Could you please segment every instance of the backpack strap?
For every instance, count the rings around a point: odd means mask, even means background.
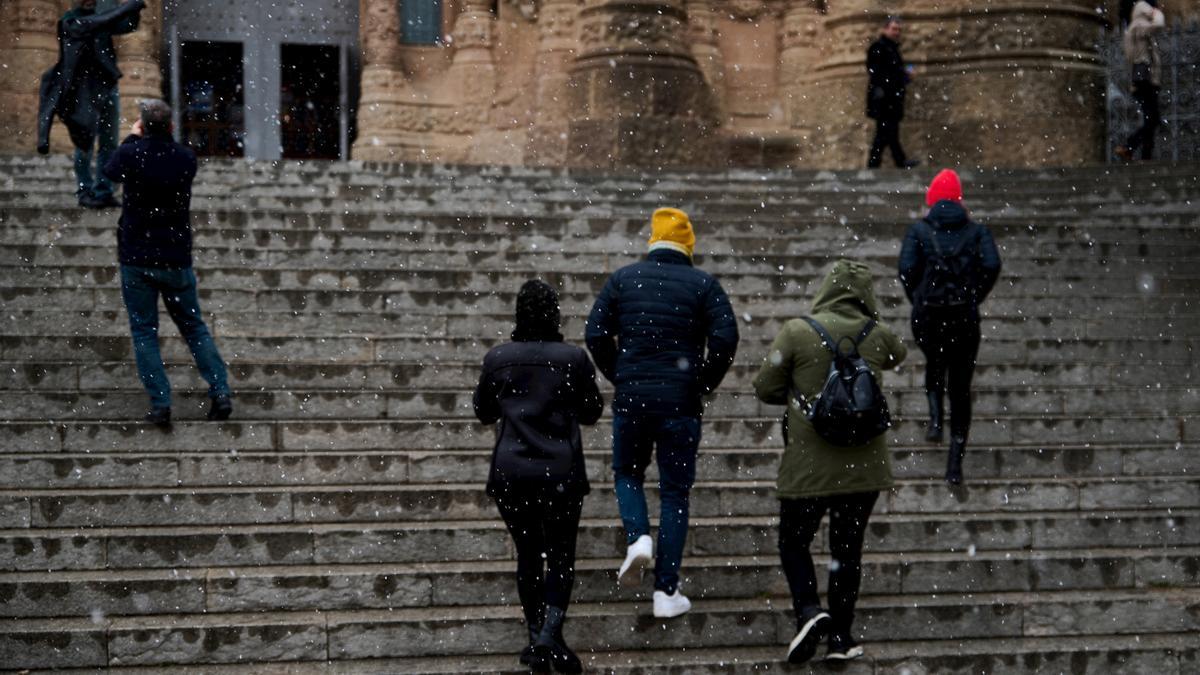
[[[856,349],[867,338],[877,325],[877,321],[873,319],[869,319],[868,321],[855,339],[855,343]]]
[[[981,236],[981,229],[979,225],[973,221],[969,220],[966,227],[967,231],[955,247],[948,257],[941,247],[936,236],[936,229],[928,218],[924,218],[921,222],[925,224],[928,230],[928,236],[933,249],[939,258],[946,259],[957,258],[969,244],[975,243]]]
[[[823,346],[829,351],[836,356],[837,352],[836,344],[833,338],[821,324],[811,317],[807,316],[800,317],[812,327],[821,339]]]

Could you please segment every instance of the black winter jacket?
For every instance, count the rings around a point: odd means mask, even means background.
[[[867,116],[876,119],[902,119],[904,114],[904,101],[909,77],[899,47],[899,43],[881,35],[868,49],[867,60],[868,81],[867,88]]]
[[[58,21],[59,61],[43,75],[40,88],[38,124],[38,152],[45,154],[49,149],[49,137],[53,118],[56,114],[63,120],[74,145],[86,149],[91,147],[98,126],[97,107],[100,98],[112,90],[122,75],[118,67],[112,36],[133,32],[139,26],[140,12],[145,6],[144,0],[131,0],[114,9],[99,14],[75,9],[68,12]]]
[[[123,206],[118,229],[119,258],[122,265],[157,268],[186,268],[192,266],[192,237],[190,225],[190,205],[192,186],[197,170],[197,160],[194,152],[166,135],[131,136],[120,145],[102,171],[111,181],[124,183]]]
[[[485,424],[499,423],[488,482],[488,493],[492,495],[511,490],[532,490],[548,488],[582,495],[589,490],[579,424],[594,425],[603,412],[603,400],[596,384],[594,367],[583,349],[560,342],[506,342],[490,350],[484,359],[482,372],[473,400],[476,417]]]
[[[686,255],[669,249],[650,252],[644,260],[620,269],[610,276],[596,301],[586,324],[586,342],[600,371],[615,385],[613,413],[629,415],[701,416],[702,396],[716,389],[733,361],[739,337],[736,319],[726,293],[714,277],[694,267]]]
[[[947,199],[936,203],[930,210],[926,218],[911,225],[904,238],[899,258],[899,275],[907,296],[914,306],[914,312],[920,312],[920,299],[913,296],[923,280],[927,260],[933,248],[929,236],[936,236],[942,252],[950,252],[959,246],[964,236],[971,232],[979,240],[964,245],[962,255],[972,259],[973,263],[966,266],[969,287],[973,289],[975,316],[979,305],[985,300],[995,284],[1001,271],[1001,260],[992,234],[986,226],[980,225],[974,228],[966,227],[972,222],[966,211],[959,203]]]

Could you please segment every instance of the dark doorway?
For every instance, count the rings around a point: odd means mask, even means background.
[[[341,125],[340,56],[337,46],[283,44],[281,56],[282,71],[280,99],[280,115],[283,157],[291,159],[336,159],[340,157]]]
[[[238,157],[244,156],[244,120],[243,49],[241,42],[183,42],[182,47],[180,92],[182,96],[181,125],[181,139],[200,155]]]

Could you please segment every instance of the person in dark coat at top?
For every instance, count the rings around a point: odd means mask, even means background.
[[[898,17],[888,17],[879,37],[868,49],[866,62],[868,75],[867,92],[867,116],[876,121],[876,130],[869,154],[868,168],[879,168],[885,148],[890,150],[896,166],[900,168],[912,168],[919,165],[918,161],[908,159],[901,144],[900,135],[900,124],[904,116],[906,90],[912,76],[911,70],[905,64],[900,52],[900,42],[903,25]]]
[[[55,116],[63,120],[75,149],[74,164],[79,205],[91,208],[105,208],[118,206],[113,194],[113,184],[101,173],[116,148],[120,110],[118,80],[123,76],[117,65],[113,36],[130,33],[138,28],[141,10],[146,6],[145,0],[131,0],[107,11],[97,12],[97,0],[77,0],[74,7],[63,15],[58,22],[59,58],[57,63],[43,75],[40,88],[37,151],[41,154],[49,153],[51,125]],[[96,160],[93,174],[92,159]]]
[[[123,299],[129,316],[138,373],[152,404],[145,420],[162,427],[171,424],[171,389],[160,353],[158,296],[188,345],[201,376],[209,385],[210,406],[208,420],[227,420],[233,410],[226,366],[202,317],[198,300],[197,281],[193,268],[190,205],[193,181],[197,172],[197,158],[192,151],[171,138],[171,108],[160,99],[142,102],[139,121],[102,171],[111,181],[124,183],[123,205],[117,235]]]
[[[586,342],[599,370],[615,385],[613,408],[613,468],[616,497],[626,535],[627,554],[618,572],[618,582],[628,587],[640,583],[643,570],[656,557],[653,603],[655,617],[670,618],[687,612],[691,602],[679,591],[679,573],[688,527],[689,493],[695,479],[696,457],[701,434],[702,397],[716,390],[734,359],[738,340],[737,322],[727,295],[716,278],[692,266],[695,233],[686,212],[666,207],[653,212],[648,256],[615,272],[608,279],[595,302],[586,325]],[[652,540],[643,483],[652,454],[656,454],[659,477],[661,516],[656,549]]]
[[[973,221],[962,205],[963,193],[960,179],[954,171],[945,169],[933,179],[926,195],[926,204],[930,209],[926,217],[910,226],[904,238],[899,259],[899,277],[912,306],[912,331],[916,342],[926,357],[925,387],[931,415],[926,438],[932,442],[941,442],[943,437],[943,402],[948,383],[949,390],[951,439],[945,479],[951,484],[962,483],[962,467],[971,420],[971,384],[981,337],[979,308],[994,287],[1001,270],[1001,260],[992,234],[986,226]]]
[[[576,541],[583,500],[589,490],[579,425],[594,425],[603,412],[603,401],[597,386],[593,366],[585,350],[565,343],[559,330],[560,311],[556,292],[541,280],[530,280],[521,287],[516,302],[516,323],[511,342],[492,348],[484,358],[482,372],[473,400],[476,417],[486,425],[499,422],[487,486],[516,545],[518,593],[529,633],[529,643],[520,658],[536,672],[581,672],[581,662],[565,643],[562,630],[573,587]]]

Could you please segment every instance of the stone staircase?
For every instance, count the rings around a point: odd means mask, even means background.
[[[61,159],[2,158],[0,170],[0,669],[121,668],[194,673],[438,673],[512,670],[522,641],[510,542],[483,488],[493,434],[472,419],[470,396],[482,355],[510,331],[515,290],[536,275],[561,288],[567,339],[580,342],[584,317],[605,275],[643,253],[649,211],[662,204],[682,206],[698,225],[698,262],[721,277],[740,318],[743,338],[735,367],[708,406],[683,581],[696,609],[675,621],[652,618],[647,593],[617,589],[613,580],[622,542],[608,469],[609,419],[584,434],[593,492],[584,505],[578,580],[567,635],[592,669],[615,672],[734,672],[787,669],[780,659],[794,628],[775,544],[773,478],[779,450],[778,408],[758,404],[748,384],[781,322],[807,312],[812,292],[833,258],[852,255],[875,266],[886,318],[910,343],[910,361],[886,382],[899,420],[892,438],[898,487],[881,499],[869,530],[858,628],[869,654],[845,672],[1184,673],[1200,669],[1200,422],[1194,346],[1200,335],[1199,181],[1193,166],[965,173],[969,206],[998,236],[1006,268],[986,312],[967,485],[951,490],[941,480],[945,449],[924,443],[920,353],[908,338],[907,307],[893,271],[900,236],[923,202],[922,176],[894,173],[677,173],[652,177],[384,164],[208,163],[200,172],[193,209],[201,299],[237,389],[235,419],[223,425],[203,422],[203,386],[174,327],[164,328],[164,352],[176,390],[175,425],[167,433],[137,422],[147,403],[135,374],[115,264],[115,214],[73,208],[69,165]]]

